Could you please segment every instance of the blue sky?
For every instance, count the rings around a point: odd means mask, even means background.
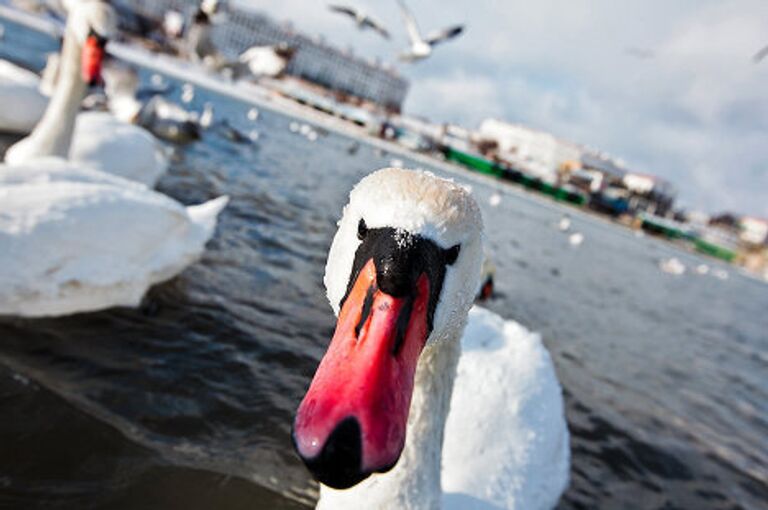
[[[694,0],[598,1],[408,0],[424,32],[462,21],[468,26],[464,36],[437,48],[432,59],[412,66],[397,65],[412,84],[405,111],[441,121],[459,122],[473,128],[489,116],[532,125],[572,141],[599,148],[625,161],[633,170],[661,175],[679,185],[681,205],[711,212],[729,210],[768,217],[768,60],[756,66],[750,57],[768,43],[768,0]],[[352,23],[328,11],[324,2],[301,0],[241,0],[309,33],[321,35],[338,46],[353,48],[357,54],[393,62],[407,40],[395,0],[338,0],[362,7],[392,28],[393,40],[387,43],[372,32],[358,32]]]

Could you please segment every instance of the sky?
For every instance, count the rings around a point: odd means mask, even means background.
[[[325,2],[309,0],[240,0],[310,34],[324,36],[328,42],[343,48],[353,48],[356,54],[395,63],[412,84],[404,111],[442,122],[457,122],[474,129],[487,117],[521,123],[606,152],[623,161],[631,170],[659,175],[673,182],[680,189],[678,204],[684,207],[714,213],[726,210],[768,217],[768,59],[756,65],[751,57],[768,43],[768,1],[764,0],[559,0],[407,0],[424,33],[460,22],[468,27],[461,37],[436,48],[432,58],[413,65],[396,63],[396,56],[408,43],[396,0],[336,0],[340,3],[359,6],[391,28],[393,38],[389,43],[371,31],[359,32],[351,21],[329,11]]]

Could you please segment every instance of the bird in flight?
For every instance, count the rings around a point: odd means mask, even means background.
[[[362,30],[369,28],[381,35],[384,39],[389,39],[390,35],[387,29],[378,21],[360,9],[351,6],[343,5],[329,4],[329,9],[334,12],[345,15],[353,19],[356,23],[359,29]]]
[[[410,48],[399,56],[401,60],[409,62],[414,62],[422,60],[430,56],[434,46],[440,43],[454,38],[461,34],[464,30],[464,25],[456,25],[431,33],[427,36],[423,37],[420,32],[414,16],[413,15],[402,0],[398,0],[403,16],[410,43]]]
[[[753,57],[753,61],[755,64],[759,63],[765,58],[768,56],[768,46],[765,46],[765,47],[758,51]]]

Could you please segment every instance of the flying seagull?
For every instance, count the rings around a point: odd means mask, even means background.
[[[354,19],[359,29],[363,30],[367,28],[371,28],[386,39],[390,39],[390,34],[382,24],[361,10],[351,6],[330,4],[328,7],[332,11],[349,16],[350,18]]]
[[[464,30],[464,25],[455,25],[436,32],[430,33],[427,37],[423,37],[419,31],[416,21],[413,15],[402,0],[398,0],[403,15],[411,46],[408,51],[400,55],[400,59],[405,61],[412,62],[423,60],[431,55],[433,46],[440,43],[451,39],[461,34]]]
[[[623,51],[628,55],[641,60],[653,59],[656,55],[653,50],[637,47],[628,47]]]
[[[755,64],[759,63],[765,58],[768,56],[768,46],[765,46],[765,47],[758,51],[753,57],[753,61]]]

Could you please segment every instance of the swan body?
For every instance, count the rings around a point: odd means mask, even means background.
[[[115,175],[153,187],[168,168],[168,161],[155,138],[145,129],[122,121],[105,112],[84,112],[76,115],[67,159],[74,164]],[[19,165],[29,163],[40,157],[39,152],[34,144],[22,140],[10,148],[6,154],[5,161],[11,165]]]
[[[445,430],[442,479],[444,495],[442,508],[471,510],[490,509],[545,509],[554,507],[568,483],[570,459],[569,436],[563,412],[562,392],[551,359],[538,334],[532,333],[516,322],[504,319],[484,308],[472,307],[462,341],[462,350]]]
[[[37,75],[6,60],[0,59],[0,102],[3,106],[0,110],[0,132],[24,134],[30,132],[40,119],[48,104],[48,99],[39,91],[40,79]]]
[[[481,216],[475,200],[460,186],[427,173],[390,168],[365,177],[351,194],[329,254],[325,280],[330,303],[339,317],[336,332],[295,418],[293,436],[297,452],[321,483],[318,509],[368,508],[373,509],[544,509],[554,507],[568,482],[570,452],[561,391],[551,360],[538,336],[481,308],[470,309],[479,284],[483,257]]]
[[[1,168],[0,174],[0,314],[29,317],[56,316],[104,309],[116,306],[137,306],[149,286],[175,276],[199,257],[215,229],[217,216],[226,204],[227,198],[221,197],[201,205],[185,208],[175,201],[140,184],[104,173],[77,167],[56,158],[37,159],[34,164]]]
[[[286,68],[293,54],[292,50],[278,46],[254,46],[244,51],[239,57],[237,62],[246,67],[251,75],[256,78],[267,77],[278,77]]]
[[[68,158],[74,164],[105,172],[144,184],[149,187],[154,187],[157,181],[166,171],[168,162],[154,137],[145,129],[119,120],[110,114],[103,112],[84,112],[77,116],[73,141]]]

